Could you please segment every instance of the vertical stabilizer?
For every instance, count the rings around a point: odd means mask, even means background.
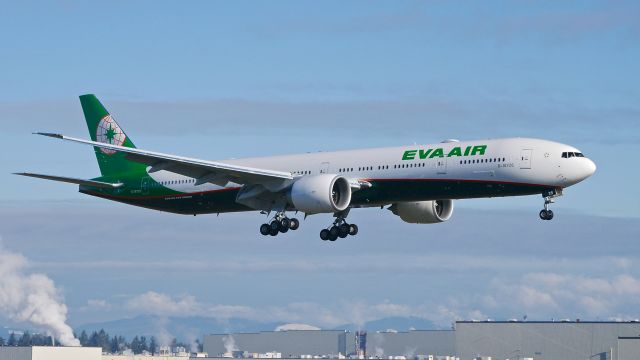
[[[81,95],[80,100],[91,139],[94,141],[135,148],[135,146],[129,137],[125,133],[115,120],[93,94]],[[94,147],[94,150],[102,176],[120,176],[126,174],[145,173],[146,166],[142,164],[130,161],[126,158],[126,154],[117,152],[111,150]]]

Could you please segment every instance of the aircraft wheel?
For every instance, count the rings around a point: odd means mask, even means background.
[[[358,226],[354,224],[350,224],[349,227],[349,235],[355,236],[358,232]]]
[[[288,231],[290,227],[291,223],[289,219],[287,218],[282,218],[280,221],[280,231],[284,232],[283,233]]]
[[[269,235],[271,231],[271,229],[269,225],[267,224],[262,224],[260,227],[260,233],[265,236]]]
[[[324,241],[328,240],[330,236],[330,234],[329,230],[326,229],[322,229],[320,233],[320,238]]]
[[[552,210],[547,210],[547,220],[552,220],[554,216],[554,214]]]
[[[547,220],[547,211],[545,210],[541,210],[539,214],[540,219],[545,220]]]
[[[337,238],[339,234],[340,231],[338,227],[336,226],[332,226],[329,230],[330,233],[333,238],[335,236]]]
[[[270,224],[270,228],[273,232],[273,230],[279,231],[280,227],[280,222],[276,220],[272,220]]]
[[[290,229],[293,230],[297,230],[299,227],[300,223],[298,219],[297,218],[293,218],[291,219],[290,220]]]
[[[279,231],[280,230],[276,229],[271,228],[270,230],[270,234],[271,236],[275,236],[278,235]]]
[[[329,235],[330,236],[329,239],[329,241],[336,241],[338,237],[338,235],[335,235],[331,234],[331,231]]]
[[[345,223],[346,224],[342,224],[338,227],[339,231],[338,235],[340,238],[344,238],[348,236],[349,234],[349,225]]]

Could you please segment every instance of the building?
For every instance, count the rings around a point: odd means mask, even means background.
[[[482,356],[489,357],[493,359],[515,359],[532,358],[536,360],[556,359],[571,360],[619,360],[628,359],[627,352],[639,349],[640,323],[636,322],[584,322],[580,321],[540,322],[535,321],[519,322],[498,322],[486,321],[482,322],[458,321],[455,327],[455,346],[456,354],[461,360],[472,359]],[[632,359],[639,359],[640,355],[637,351]]]
[[[102,349],[98,347],[62,347],[44,346],[22,347],[5,346],[0,348],[0,359],[3,360],[101,360],[102,353]]]
[[[316,357],[337,358],[339,354],[356,356],[366,354],[367,359],[439,359],[454,358],[462,360],[482,359],[503,360],[529,359],[540,360],[556,359],[569,360],[640,360],[640,322],[528,321],[457,321],[454,330],[415,330],[403,332],[368,332],[365,339],[352,332],[315,330],[264,332],[259,333],[205,336],[204,349],[210,356],[245,357],[261,357],[256,355],[277,352],[284,358]],[[367,344],[365,350],[355,345]]]
[[[344,355],[347,351],[347,332],[343,330],[286,330],[284,331],[268,331],[256,333],[222,334],[208,335],[204,337],[203,351],[213,357],[240,351],[251,353],[259,353],[263,354],[277,352],[284,358],[297,357],[304,355],[332,355],[336,357],[340,354]]]

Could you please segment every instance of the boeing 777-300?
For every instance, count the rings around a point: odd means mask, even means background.
[[[24,172],[20,175],[77,184],[81,193],[151,209],[180,214],[201,214],[246,211],[261,211],[270,219],[260,226],[260,234],[272,236],[299,228],[300,221],[286,212],[300,212],[306,214],[331,214],[335,218],[320,234],[321,239],[331,241],[358,233],[358,227],[345,221],[351,209],[369,207],[386,207],[405,222],[419,224],[446,222],[453,215],[453,200],[465,199],[533,195],[542,195],[545,207],[538,213],[541,220],[551,220],[554,215],[548,206],[568,187],[583,181],[595,172],[597,166],[575,147],[552,141],[527,138],[512,138],[468,141],[448,140],[433,144],[237,159],[210,161],[138,149],[96,97],[92,94],[79,96],[91,140],[80,139],[54,133],[36,133],[41,135],[92,146],[102,175],[91,180]]]

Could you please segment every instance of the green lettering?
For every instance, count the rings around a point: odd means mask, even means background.
[[[471,154],[472,155],[484,155],[487,147],[486,145],[481,145],[477,146],[474,146],[472,151]]]
[[[471,146],[467,146],[464,153],[464,156],[468,156],[470,151],[472,147]]]
[[[462,156],[461,150],[460,147],[455,147],[448,153],[447,157],[458,156]]]
[[[439,157],[444,157],[443,149],[441,148],[436,148],[431,154],[430,158]]]
[[[417,152],[417,150],[406,150],[403,155],[402,160],[412,160],[414,159]]]
[[[431,151],[433,150],[431,149],[427,149],[426,151],[422,149],[420,149],[419,152],[419,158],[422,159],[426,159]]]

